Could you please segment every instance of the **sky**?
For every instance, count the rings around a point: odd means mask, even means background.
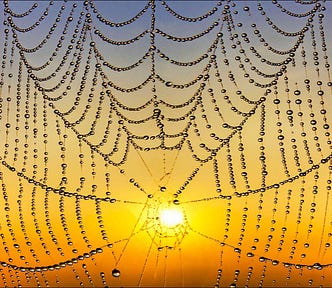
[[[322,10],[306,15],[316,4],[302,4],[289,1],[242,1],[224,2],[204,1],[178,1],[156,2],[155,15],[146,1],[95,1],[91,7],[82,2],[42,1],[24,17],[16,17],[33,7],[30,1],[9,1],[9,10],[1,17],[3,36],[0,47],[3,52],[0,123],[0,144],[2,197],[0,201],[1,275],[0,286],[60,286],[165,287],[250,286],[277,287],[329,285],[332,281],[330,244],[331,240],[331,142],[329,132],[329,110],[331,106],[331,82],[328,65],[331,43],[329,33],[331,3],[327,0],[323,18],[319,18]],[[169,228],[159,218],[165,208],[179,209],[184,222]],[[101,22],[124,22],[138,14],[146,6],[146,13],[128,25],[108,25]],[[219,8],[209,16],[193,20],[214,8]],[[142,37],[125,46],[123,41],[133,39],[142,33]],[[294,51],[274,53],[273,49],[286,51],[295,46]],[[5,36],[4,25],[9,25],[7,41]],[[298,42],[301,28],[304,36],[303,42]],[[28,31],[20,32],[18,27],[31,27]],[[320,30],[319,19],[323,19],[324,30]],[[138,62],[132,69],[121,69]],[[281,9],[297,14],[292,17]],[[196,39],[185,41],[192,34]],[[280,33],[279,29],[296,35]],[[322,49],[325,40],[328,50]]]

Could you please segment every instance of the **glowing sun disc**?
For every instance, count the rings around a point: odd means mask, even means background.
[[[180,210],[172,208],[167,208],[160,211],[160,221],[163,226],[170,228],[172,228],[178,225],[183,223],[184,219],[183,213]]]

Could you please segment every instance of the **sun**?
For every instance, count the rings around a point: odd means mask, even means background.
[[[189,226],[188,221],[185,210],[181,207],[180,203],[175,204],[173,200],[167,201],[168,200],[157,198],[159,199],[149,199],[150,201],[143,224],[141,229],[146,231],[151,238],[155,245],[160,249],[172,249],[179,246],[184,238],[188,234]]]
[[[159,213],[160,213],[159,217],[161,225],[168,228],[173,228],[180,224],[183,224],[184,220],[184,216],[182,211],[178,209],[174,208],[164,208],[166,209],[161,209]]]

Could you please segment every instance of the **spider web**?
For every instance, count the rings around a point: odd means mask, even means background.
[[[331,206],[330,195],[331,145],[328,114],[331,90],[327,9],[330,4],[324,1],[266,2],[245,1],[195,2],[190,3],[157,1],[137,2],[63,2],[57,1],[17,4],[3,2],[0,133],[2,145],[0,178],[2,186],[1,237],[2,246],[1,273],[3,286],[217,286],[296,286],[327,285],[331,282],[330,269]],[[163,205],[183,209],[185,221],[174,228],[163,227],[157,214]]]

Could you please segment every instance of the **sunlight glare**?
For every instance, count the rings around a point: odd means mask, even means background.
[[[160,221],[162,225],[167,227],[168,228],[172,228],[178,225],[183,223],[184,219],[182,211],[172,208],[167,208],[160,211]]]

